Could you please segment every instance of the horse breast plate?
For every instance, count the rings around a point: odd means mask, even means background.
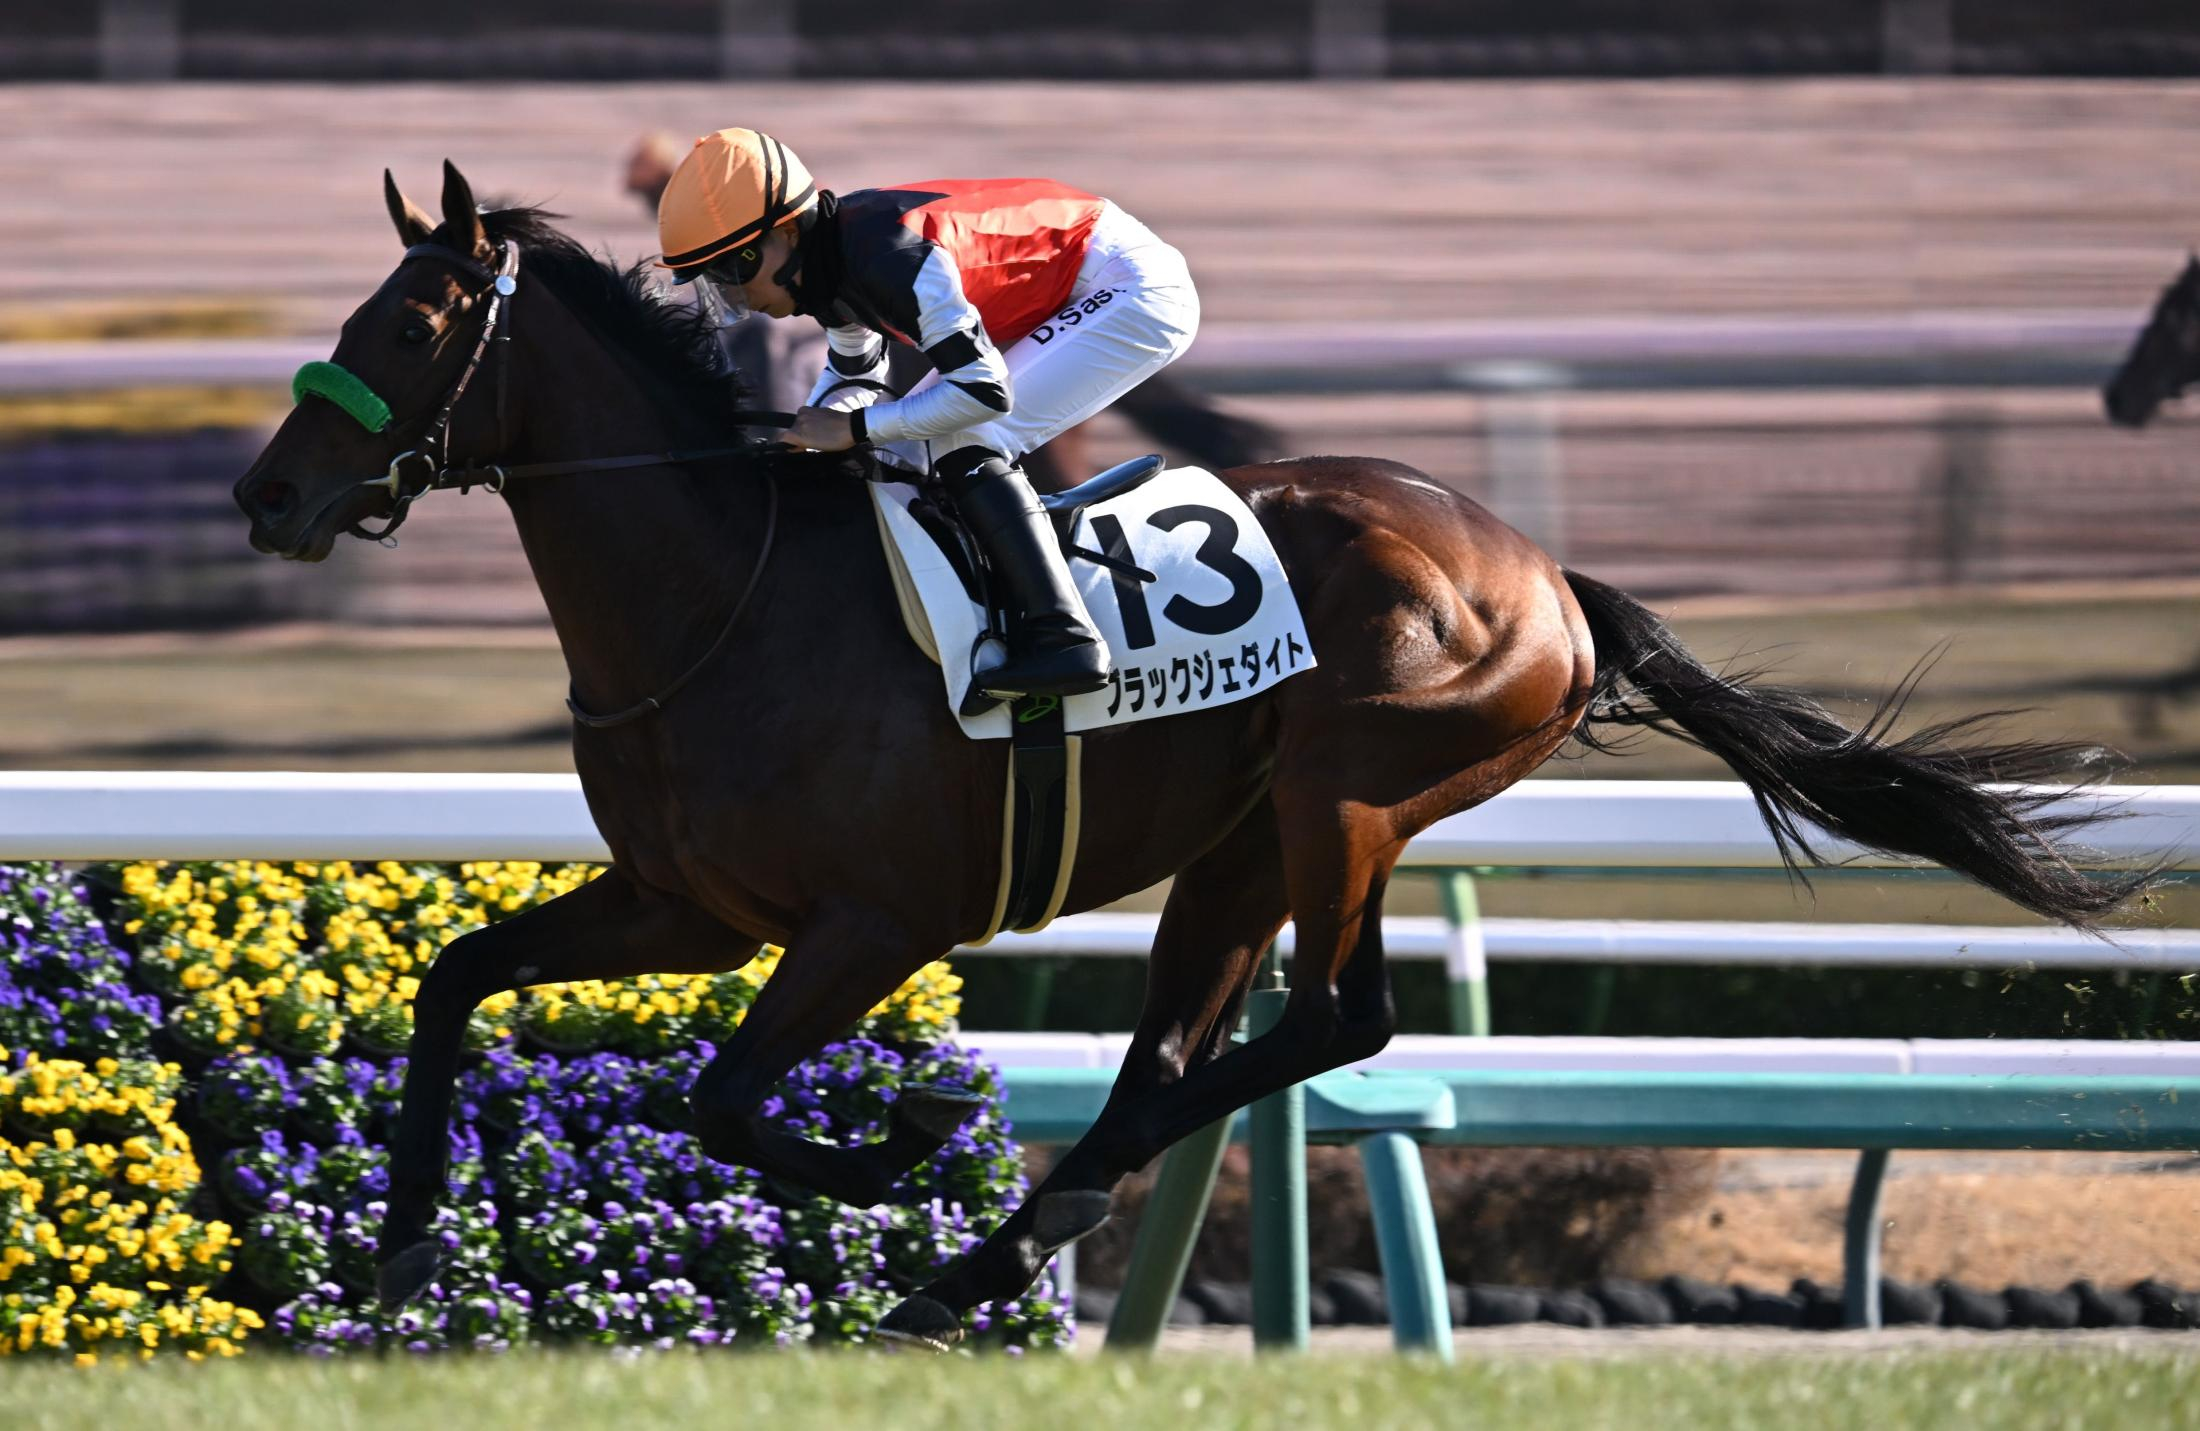
[[[1078,733],[1253,698],[1316,663],[1299,608],[1268,536],[1241,498],[1212,474],[1193,467],[1168,471],[1130,492],[1083,511],[1072,542],[1155,574],[1152,583],[1073,556],[1069,567],[1095,625],[1106,640],[1115,672],[1107,689],[1069,698],[1065,706],[1066,730]],[[952,710],[969,684],[972,648],[985,614],[968,597],[943,553],[907,509],[915,490],[905,484],[873,483],[871,489],[890,554],[920,604],[941,663],[944,698]],[[1010,712],[998,707],[975,717],[958,717],[972,738],[1005,738],[1011,734]]]

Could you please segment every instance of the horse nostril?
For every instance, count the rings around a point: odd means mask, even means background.
[[[287,514],[295,505],[297,498],[296,490],[289,482],[278,480],[267,480],[255,486],[251,494],[254,502],[265,516],[272,519],[279,519]]]

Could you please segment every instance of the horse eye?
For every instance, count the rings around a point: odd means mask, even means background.
[[[415,320],[407,324],[401,332],[401,340],[409,344],[418,344],[426,342],[432,335],[431,329],[425,323]]]

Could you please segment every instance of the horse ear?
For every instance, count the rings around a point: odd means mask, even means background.
[[[444,183],[442,198],[444,222],[451,246],[486,263],[493,255],[470,184],[455,166],[447,158],[444,163]]]
[[[433,223],[426,214],[402,194],[391,172],[385,168],[384,179],[384,195],[389,214],[403,244],[408,248],[427,241],[433,229]]]

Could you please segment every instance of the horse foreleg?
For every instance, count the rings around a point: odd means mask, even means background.
[[[1055,1251],[1104,1224],[1115,1184],[1146,1161],[1122,1130],[1137,1108],[1230,1046],[1242,1001],[1258,970],[1260,955],[1284,922],[1287,909],[1272,811],[1265,802],[1218,846],[1177,876],[1165,906],[1149,962],[1144,1009],[1107,1103],[1095,1123],[1024,1202],[972,1252],[891,1311],[878,1328],[882,1336],[942,1349],[960,1338],[963,1315],[981,1303],[1014,1298],[1030,1287]]]
[[[919,940],[882,912],[867,906],[836,902],[821,907],[805,921],[731,1039],[697,1078],[691,1097],[697,1135],[708,1156],[780,1177],[853,1206],[868,1207],[884,1201],[899,1178],[934,1154],[983,1103],[978,1095],[920,1088],[902,1090],[891,1110],[887,1138],[855,1147],[839,1147],[806,1139],[772,1126],[759,1109],[789,1071],[881,1002],[943,951]]]
[[[641,889],[615,867],[587,884],[509,920],[466,934],[442,951],[424,976],[413,1004],[414,1023],[398,1128],[392,1141],[388,1206],[378,1242],[378,1291],[385,1307],[395,1307],[424,1288],[434,1277],[440,1248],[429,1232],[446,1178],[451,1103],[466,1025],[476,1006],[495,994],[530,985],[625,977],[643,973],[710,973],[737,968],[759,952],[761,941],[728,928],[684,901]]]

